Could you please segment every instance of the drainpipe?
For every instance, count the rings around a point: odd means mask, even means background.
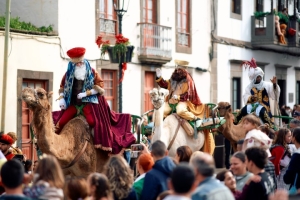
[[[5,28],[5,37],[4,54],[3,73],[3,78],[2,97],[2,102],[1,124],[1,128],[0,130],[5,131],[5,122],[6,104],[6,93],[7,75],[8,56],[8,48],[10,29],[10,12],[11,0],[6,0],[6,12],[5,19],[6,17]]]

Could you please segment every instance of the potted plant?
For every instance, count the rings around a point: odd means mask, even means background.
[[[115,36],[115,38],[116,40],[114,45],[110,45],[110,44],[109,40],[103,41],[101,35],[98,36],[96,40],[96,43],[101,50],[101,57],[102,59],[107,51],[108,53],[111,63],[124,63],[131,62],[132,57],[134,48],[134,46],[131,46],[129,42],[129,39],[122,36],[124,35],[120,34],[119,34]]]

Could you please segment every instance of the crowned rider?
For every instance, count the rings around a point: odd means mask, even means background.
[[[96,148],[101,148],[102,150],[109,151],[113,153],[119,153],[120,150],[129,146],[136,141],[132,133],[130,133],[131,121],[131,116],[128,114],[120,114],[116,113],[110,109],[108,104],[103,95],[104,91],[103,87],[104,83],[97,71],[91,67],[88,61],[84,59],[85,49],[86,48],[78,47],[68,50],[67,54],[71,59],[68,65],[67,71],[63,77],[60,85],[59,94],[60,94],[59,101],[59,105],[63,112],[55,126],[56,133],[59,133],[67,122],[76,116],[81,114],[85,117],[87,122],[94,132],[94,144]]]
[[[164,118],[170,114],[175,112],[181,117],[189,121],[196,122],[196,127],[199,127],[201,124],[201,117],[203,117],[204,111],[203,113],[204,108],[197,93],[196,87],[192,78],[188,71],[185,69],[188,64],[188,61],[184,61],[174,60],[177,66],[174,71],[170,79],[165,81],[161,76],[161,71],[158,67],[156,70],[156,81],[160,87],[164,88],[169,90],[169,94],[166,98],[166,102],[164,110]]]
[[[238,113],[234,122],[237,123],[246,115],[250,113],[254,113],[260,118],[262,122],[270,125],[270,127],[275,128],[272,119],[272,115],[270,107],[270,98],[274,100],[279,101],[280,92],[280,88],[277,83],[277,79],[274,75],[272,79],[270,79],[271,83],[263,80],[264,73],[262,69],[256,65],[256,61],[253,57],[250,61],[246,61],[241,64],[247,68],[245,69],[249,68],[248,75],[251,82],[246,88],[243,97],[244,103],[246,104]]]

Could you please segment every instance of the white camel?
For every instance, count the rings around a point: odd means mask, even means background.
[[[152,103],[154,107],[153,120],[154,124],[154,128],[153,143],[157,140],[161,140],[168,147],[170,143],[173,138],[174,134],[176,134],[176,130],[179,123],[174,115],[169,115],[163,120],[164,105],[165,101],[165,97],[169,94],[168,90],[161,88],[160,89],[154,88],[149,92]],[[178,133],[174,141],[169,150],[169,156],[175,157],[176,153],[176,149],[181,146],[186,145],[190,147],[193,152],[199,150],[203,147],[204,143],[204,135],[202,131],[198,131],[197,138],[198,139],[194,139],[194,136],[187,135],[183,128],[180,126]]]

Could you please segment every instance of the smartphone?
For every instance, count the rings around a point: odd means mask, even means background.
[[[142,151],[144,147],[142,146],[144,145],[138,144],[132,144],[131,147],[131,151]]]

